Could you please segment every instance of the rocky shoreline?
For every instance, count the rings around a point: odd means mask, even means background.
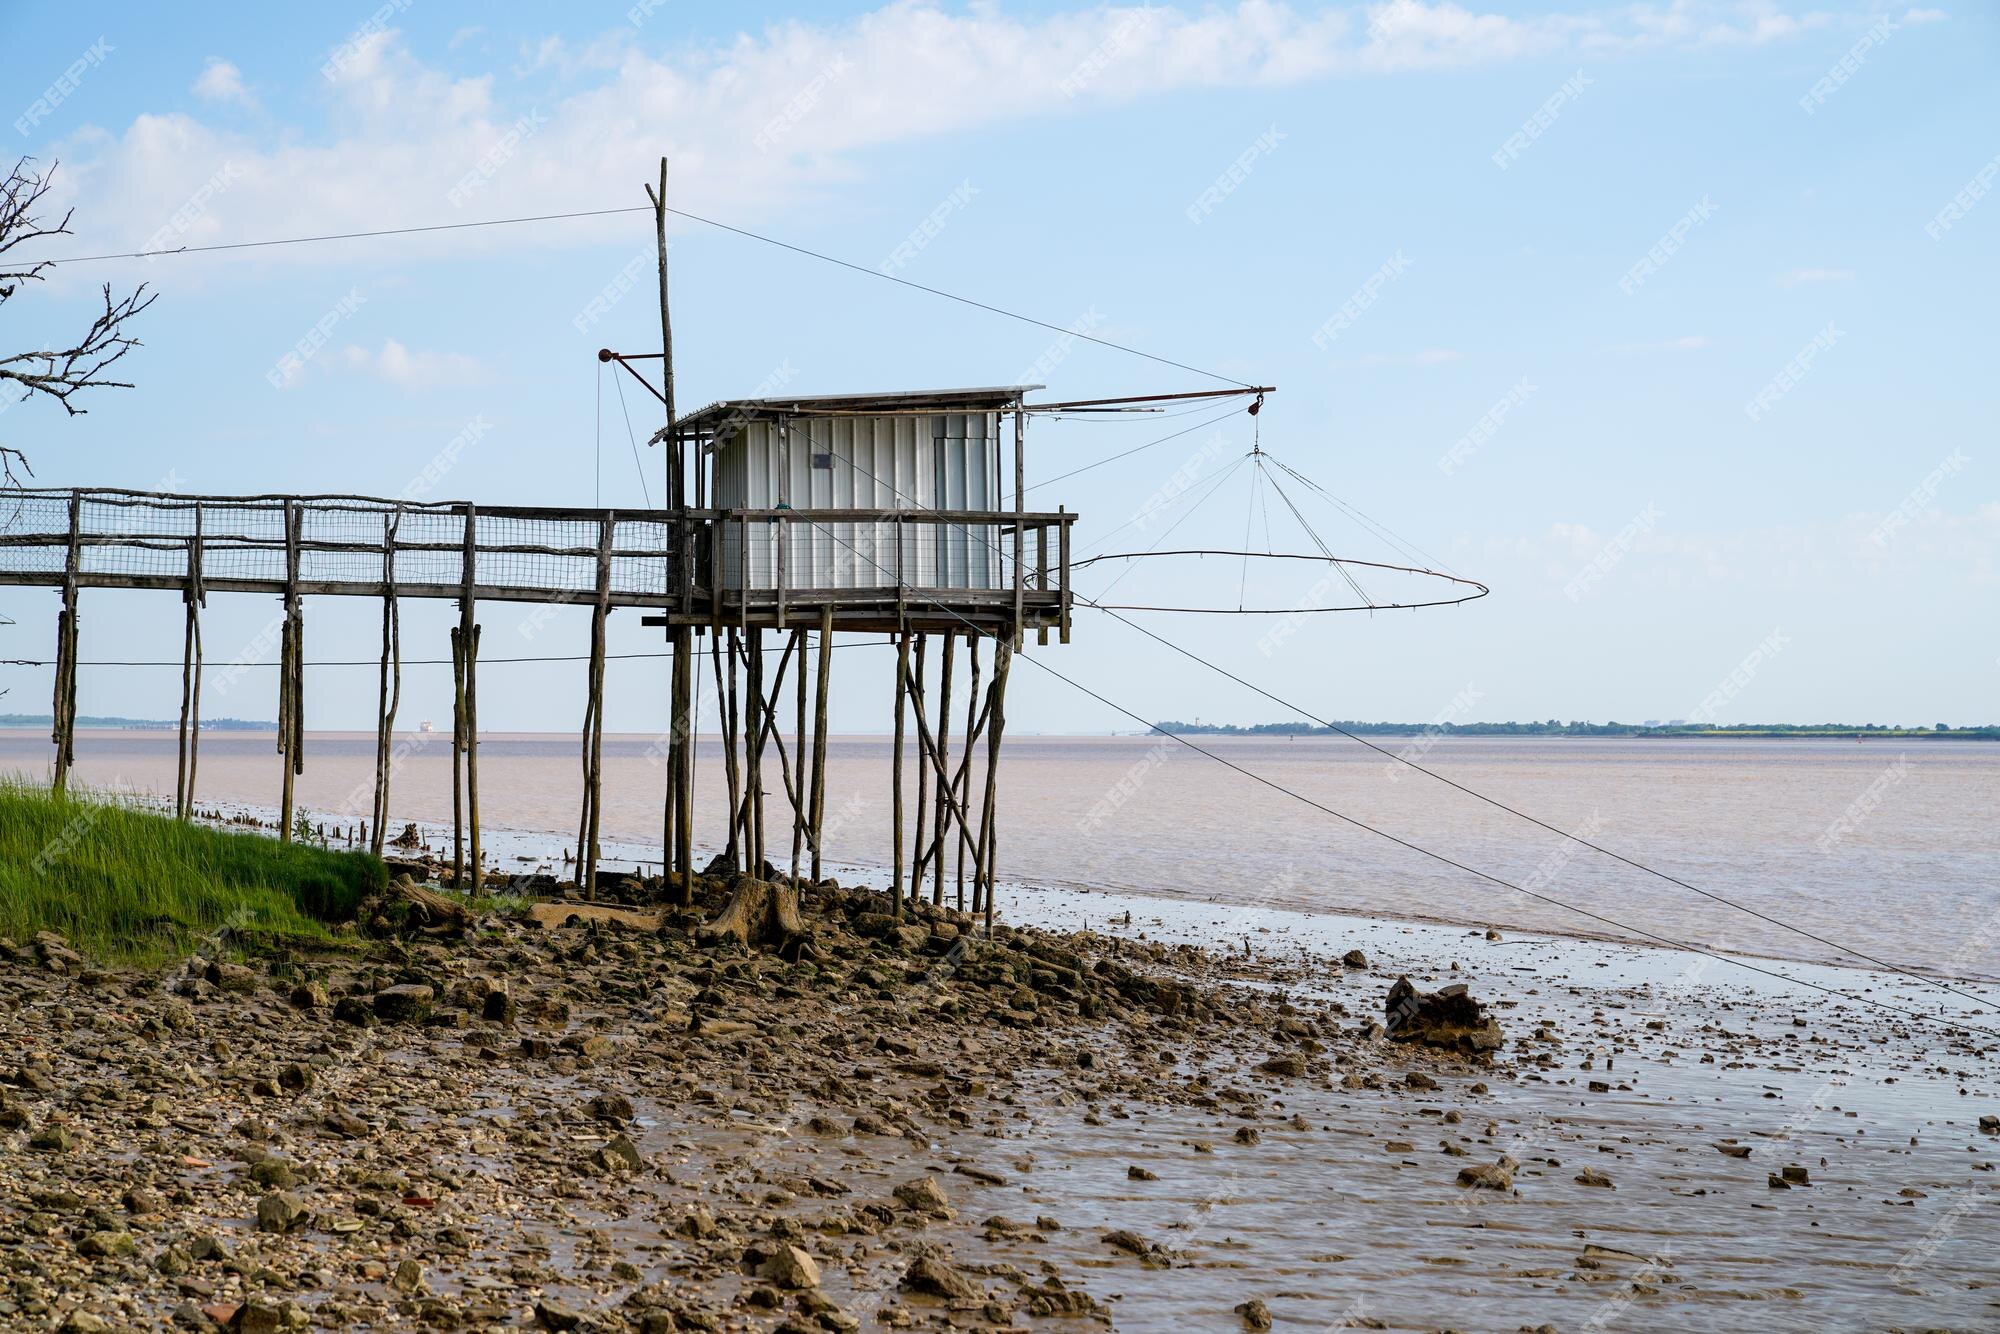
[[[1534,985],[1485,1014],[1434,956],[1435,990],[1412,962],[1168,945],[1109,928],[1068,933],[1001,926],[989,941],[963,915],[927,909],[898,922],[875,890],[808,888],[797,958],[702,940],[729,886],[651,931],[603,921],[539,927],[508,915],[440,928],[395,902],[371,905],[348,950],[330,957],[231,958],[228,941],[159,975],[94,968],[56,939],[21,943],[0,964],[0,1327],[78,1331],[178,1329],[852,1330],[870,1328],[1572,1327],[1648,1302],[1685,1328],[1770,1327],[1767,1303],[1813,1300],[1807,1258],[1790,1285],[1736,1283],[1733,1258],[1704,1256],[1690,1204],[1710,1212],[1786,1193],[1812,1205],[1837,1202],[1829,1176],[1886,1165],[1919,1194],[1967,1201],[1933,1261],[1946,1267],[2000,1203],[1988,1186],[1943,1197],[1937,1172],[1991,1170],[1991,1141],[1968,1125],[1955,1167],[1939,1141],[1864,1166],[1807,1153],[1800,1125],[1774,1142],[1760,1120],[1784,1072],[1822,1055],[1852,1072],[1881,1035],[1848,1014],[1786,1012],[1768,1035],[1696,1013],[1639,1021],[1604,987]],[[1634,1098],[1697,1061],[1707,1071],[1751,1070],[1725,1106],[1649,1113]],[[1908,1213],[1867,1241],[1885,1273],[1921,1237]],[[1909,1037],[1910,1071],[1974,1046]],[[1944,1307],[2000,1310],[1966,1278]],[[1467,1256],[1429,1255],[1445,1236],[1464,1236]]]

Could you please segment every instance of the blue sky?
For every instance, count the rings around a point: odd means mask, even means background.
[[[1283,632],[1242,618],[1153,618],[1153,627],[1329,717],[1655,719],[1710,709],[1719,721],[2000,722],[2000,508],[1991,453],[2000,134],[2000,22],[1986,6],[1742,3],[1119,7],[810,4],[748,26],[738,6],[459,6],[420,0],[374,8],[208,8],[197,21],[138,5],[12,8],[0,17],[5,130],[15,151],[61,162],[56,195],[77,217],[50,257],[642,204],[659,155],[673,157],[675,204],[875,267],[939,217],[897,272],[1231,377],[1279,386],[1259,420],[1264,448],[1493,594],[1462,609],[1313,618]],[[9,398],[0,441],[28,452],[40,482],[211,492],[402,492],[470,425],[476,435],[430,496],[488,502],[643,503],[617,397],[606,383],[600,469],[597,347],[657,347],[651,285],[588,313],[650,247],[649,216],[64,267],[5,307],[6,350],[61,340],[86,320],[99,283],[154,285],[125,390],[97,393],[84,417]],[[686,404],[749,393],[777,372],[799,391],[1005,383],[1040,360],[1053,397],[1207,388],[1216,381],[966,309],[689,224],[673,233],[678,371]],[[1143,714],[1260,722],[1282,712],[1096,616],[1069,647],[1036,652]],[[1174,520],[1252,443],[1244,415],[1035,493],[1082,513],[1082,549],[1189,482]],[[581,715],[581,667],[489,669],[481,720],[496,729],[573,729]],[[168,599],[102,595],[85,601],[84,657],[176,656],[179,608]],[[1048,477],[1202,419],[1042,423],[1030,433],[1030,478]],[[1245,468],[1177,529],[1175,546],[1266,544]],[[1128,725],[1032,670],[1017,676],[1012,725],[1056,732]],[[168,715],[178,673],[105,668],[84,673],[83,711]],[[488,610],[488,657],[583,649],[581,615],[522,627],[517,609]],[[313,727],[365,726],[373,690],[367,672],[328,669],[310,686]],[[46,657],[56,604],[48,592],[3,591],[7,656]],[[664,667],[616,665],[611,728],[658,727]],[[263,599],[230,598],[209,611],[211,663],[251,646],[272,614]],[[369,643],[371,607],[310,607],[312,656]],[[1230,570],[1154,567],[1120,591],[1234,597]],[[1341,555],[1395,560],[1377,536],[1322,502],[1308,516]],[[835,725],[870,730],[886,721],[887,675],[842,693]],[[266,672],[207,705],[209,714],[272,715]],[[44,708],[47,671],[0,667],[10,709]],[[448,607],[411,611],[407,642],[444,644]],[[1252,588],[1288,607],[1311,579],[1260,570]],[[417,712],[448,713],[444,673],[413,682]],[[628,612],[614,618],[614,651],[656,647]],[[333,311],[325,344],[288,371],[284,359]],[[1273,518],[1270,545],[1309,552],[1309,539]],[[642,442],[657,409],[627,396]]]

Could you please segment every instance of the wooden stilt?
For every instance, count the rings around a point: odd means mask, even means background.
[[[281,799],[281,841],[292,842],[296,777],[303,772],[303,616],[299,585],[303,513],[295,502],[287,499],[284,506],[286,537],[286,590],[284,594],[284,625],[281,643],[280,724],[278,748],[284,758]]]
[[[980,699],[980,635],[967,634],[970,673],[967,703],[964,752],[954,786],[960,809],[964,809],[969,798],[970,771],[978,737],[977,711]],[[962,912],[965,908],[965,886],[966,852],[970,842],[970,831],[965,821],[960,821],[958,828],[956,867],[956,908]]]
[[[993,927],[997,881],[997,844],[996,809],[998,768],[1005,721],[1004,700],[1014,649],[1014,637],[1020,633],[1018,625],[1010,629],[1006,638],[996,640],[988,737],[988,756],[982,819],[985,852],[984,861],[985,890],[983,907],[987,932],[990,937]]]
[[[833,610],[828,606],[822,608],[819,631],[812,773],[810,801],[810,818],[812,851],[811,878],[816,885],[823,879],[824,800],[830,680],[833,642]]]
[[[766,730],[764,718],[767,706],[764,694],[763,667],[763,630],[757,628],[745,631],[747,715],[747,744],[745,756],[745,801],[747,812],[744,841],[747,869],[754,878],[763,879],[765,866],[761,758]]]
[[[725,687],[722,664],[725,648],[725,634],[718,629],[713,638],[713,653],[719,715],[722,731],[729,814],[725,856],[731,869],[741,870],[738,811],[741,795],[741,783],[738,746],[737,671],[738,663],[738,633],[734,628],[727,631],[728,680]]]
[[[460,627],[463,646],[465,790],[469,872],[472,892],[477,893],[483,882],[483,862],[478,787],[477,665],[481,631],[475,620],[476,559],[476,508],[468,504],[465,509]]]
[[[583,834],[578,853],[581,886],[587,899],[594,902],[600,849],[602,751],[604,696],[610,590],[611,555],[616,517],[608,512],[601,521],[597,559],[596,598],[593,610],[583,765],[585,794]]]
[[[400,703],[400,614],[396,588],[396,540],[400,522],[400,511],[384,518],[383,648],[378,686],[378,733],[376,776],[368,849],[379,857],[385,849],[391,785],[395,719]]]
[[[201,511],[197,507],[194,521],[195,531],[187,547],[187,580],[183,595],[186,612],[181,706],[180,711],[175,812],[177,819],[191,820],[199,734],[199,704],[202,648],[199,610],[206,600],[201,578],[202,524]]]
[[[904,880],[904,830],[903,777],[905,734],[905,700],[910,660],[910,635],[907,631],[898,635],[898,661],[896,675],[894,732],[892,755],[892,828],[893,862],[892,894],[894,915],[900,919],[903,914]]]
[[[916,817],[910,864],[912,873],[911,897],[913,902],[920,901],[926,872],[929,843],[927,834],[930,800],[930,779],[932,766],[926,760],[926,750],[920,747],[917,770]],[[919,633],[916,637],[914,672],[909,688],[912,698],[913,711],[918,722],[920,733],[927,729],[926,715],[925,680],[928,634]]]
[[[938,763],[936,778],[938,789],[934,818],[935,829],[929,856],[933,865],[933,905],[942,905],[945,876],[944,862],[945,840],[952,795],[949,767],[950,705],[956,635],[947,631],[943,636],[940,669],[937,739]]]
[[[452,654],[453,688],[452,783],[453,835],[453,885],[456,889],[464,884],[464,847],[463,758],[465,747],[465,658],[462,626],[453,626],[450,633]]]
[[[694,698],[699,666],[693,630],[685,625],[674,630],[672,649],[675,663],[680,667],[680,685],[676,693],[675,714],[672,724],[678,745],[678,760],[670,755],[670,769],[675,775],[676,822],[673,861],[680,878],[681,903],[687,905],[693,902],[693,876],[695,872],[692,835],[695,750],[697,740]]]
[[[796,782],[789,785],[793,817],[793,831],[790,880],[795,891],[799,885],[803,860],[809,810],[806,796],[808,677],[805,668],[807,631],[801,628],[791,632],[797,658],[796,685],[796,714],[794,734],[794,750],[797,761]]]
[[[52,708],[52,739],[55,749],[53,789],[58,793],[66,792],[69,772],[74,764],[74,730],[76,682],[78,583],[80,556],[81,492],[73,491],[69,503],[69,536],[58,621],[58,642]]]

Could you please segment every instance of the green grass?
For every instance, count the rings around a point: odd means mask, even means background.
[[[0,776],[0,934],[23,943],[41,929],[62,933],[78,951],[107,963],[157,964],[203,943],[236,951],[275,941],[329,942],[324,923],[351,919],[361,899],[387,882],[382,862],[363,852],[342,852],[187,824],[98,792],[59,797],[21,778]]]

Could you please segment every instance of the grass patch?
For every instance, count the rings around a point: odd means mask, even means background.
[[[183,823],[108,794],[88,792],[59,796],[19,778],[0,777],[0,933],[21,943],[40,930],[58,931],[83,953],[111,963],[156,964],[223,934],[239,949],[262,939],[327,943],[325,923],[350,919],[363,898],[387,884],[382,862],[365,852],[343,852]]]

